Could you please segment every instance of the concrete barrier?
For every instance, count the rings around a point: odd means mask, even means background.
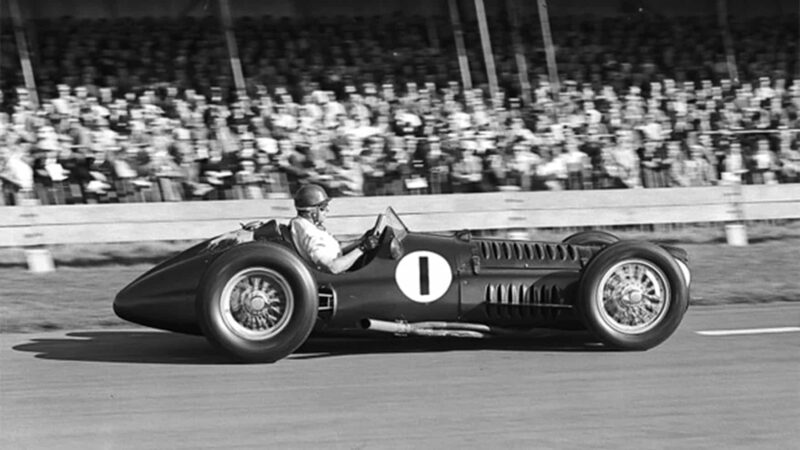
[[[371,226],[376,215],[391,205],[413,231],[435,231],[608,226],[647,224],[714,222],[725,224],[740,224],[748,220],[800,219],[800,184],[782,185],[732,186],[624,190],[508,192],[473,194],[340,198],[334,198],[328,227],[334,234],[351,234]],[[285,199],[47,206],[0,206],[0,247],[37,247],[61,244],[188,240],[203,239],[237,228],[239,224],[253,220],[272,218],[286,221],[294,215],[292,201]]]

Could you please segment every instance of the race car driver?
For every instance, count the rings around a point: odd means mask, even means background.
[[[322,187],[314,184],[307,184],[298,189],[294,197],[294,204],[298,215],[290,221],[291,234],[296,248],[302,257],[320,270],[335,274],[341,273],[349,269],[364,253],[373,249],[378,246],[378,237],[372,234],[366,234],[359,239],[345,245],[340,244],[324,227],[324,222],[329,211],[330,198]]]

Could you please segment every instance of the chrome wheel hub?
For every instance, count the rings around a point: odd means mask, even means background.
[[[258,312],[264,309],[267,303],[263,297],[259,295],[254,298],[250,300],[249,310],[252,312]]]
[[[260,267],[244,269],[235,275],[226,283],[221,296],[221,306],[222,318],[226,325],[233,333],[242,338],[259,340],[269,338],[280,332],[287,325],[293,309],[293,298],[291,289],[284,277],[272,269]]]
[[[604,322],[611,328],[617,331],[630,334],[640,334],[648,331],[658,324],[664,317],[671,297],[669,283],[664,272],[652,262],[640,259],[622,260],[610,268],[600,281],[596,298],[601,302],[599,306],[600,314]]]

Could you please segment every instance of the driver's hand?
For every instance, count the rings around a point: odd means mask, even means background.
[[[372,229],[368,229],[362,236],[358,238],[359,246],[361,242],[362,242],[370,236],[373,236],[374,234],[374,230]]]
[[[364,236],[358,246],[359,249],[363,252],[370,251],[378,247],[379,242],[379,238],[373,234],[369,234]]]
[[[255,220],[247,223],[240,223],[241,228],[248,231],[253,231],[261,226],[263,222],[259,220]]]

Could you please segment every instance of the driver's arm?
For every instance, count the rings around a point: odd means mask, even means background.
[[[329,261],[324,264],[329,271],[334,274],[342,273],[351,267],[363,253],[361,249],[356,248],[334,259]]]
[[[353,250],[357,248],[361,241],[361,238],[350,241],[343,241],[341,242],[342,254],[346,254]]]
[[[302,256],[319,268],[334,274],[339,274],[349,269],[364,252],[364,248],[370,249],[371,240],[365,248],[364,241],[358,243],[357,248],[344,252],[339,242],[331,235],[324,231],[316,229],[309,221],[298,221],[292,224],[293,238]]]
[[[373,228],[368,230],[360,237],[351,241],[352,240],[342,241],[340,242],[340,246],[343,254],[345,254],[356,248],[369,236],[375,234],[375,229]]]

